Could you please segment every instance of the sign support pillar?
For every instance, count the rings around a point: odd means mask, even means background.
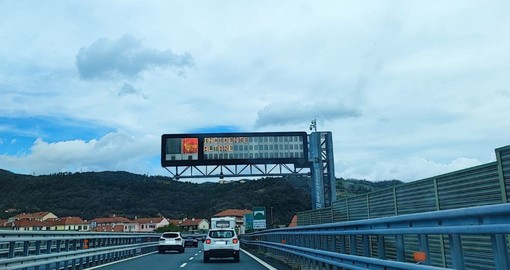
[[[309,141],[310,143],[309,152],[310,167],[312,179],[312,209],[318,209],[331,206],[334,201],[336,201],[336,183],[333,153],[332,132],[311,132]]]

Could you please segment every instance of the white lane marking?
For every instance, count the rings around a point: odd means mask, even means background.
[[[245,253],[252,258],[265,267],[270,270],[279,270],[275,268],[263,261],[254,255],[253,255],[250,253],[242,249],[240,249],[241,251]]]
[[[158,253],[157,251],[153,252],[152,252],[140,255],[140,256],[131,257],[129,258],[116,261],[110,263],[104,264],[97,266],[92,267],[90,268],[86,268],[91,270],[96,269],[107,266],[122,262],[139,258],[145,256],[153,254]]]
[[[184,263],[179,267],[181,268],[185,267],[187,264],[188,263]]]
[[[197,252],[197,254],[196,252],[194,256],[199,256],[197,255],[201,252]]]
[[[189,259],[190,261],[194,259],[194,257],[190,257]]]

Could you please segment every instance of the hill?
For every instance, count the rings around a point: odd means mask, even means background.
[[[17,213],[5,213],[5,209],[16,209],[20,212],[50,211],[59,216],[79,216],[86,219],[111,215],[120,215],[132,218],[162,215],[169,218],[198,217],[209,217],[216,213],[229,208],[250,209],[254,206],[264,206],[269,210],[272,206],[275,224],[288,224],[294,213],[311,209],[311,200],[310,191],[311,181],[305,177],[281,178],[264,178],[256,180],[238,181],[222,184],[208,182],[201,184],[173,180],[169,177],[140,175],[124,172],[106,172],[62,173],[37,176],[16,174],[0,169],[0,218],[6,218]],[[338,179],[337,188],[342,195],[353,194],[362,191],[371,191],[377,183]]]

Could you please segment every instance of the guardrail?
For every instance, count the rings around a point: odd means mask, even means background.
[[[334,266],[346,269],[403,269],[407,270],[420,269],[489,269],[506,270],[510,269],[508,248],[510,240],[510,204],[493,205],[424,213],[356,221],[333,223],[318,225],[268,230],[242,236],[241,244],[256,247],[301,268],[329,269]]]
[[[28,269],[45,270],[56,269],[60,270],[75,269],[83,269],[126,258],[156,251],[160,234],[148,233],[115,233],[51,231],[0,231],[0,270]]]

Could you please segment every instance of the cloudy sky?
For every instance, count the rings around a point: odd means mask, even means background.
[[[210,132],[308,131],[310,120],[317,119],[318,130],[334,132],[336,177],[374,180],[395,179],[411,181],[494,161],[494,148],[510,145],[510,1],[162,1],[0,1],[0,168],[15,172],[36,175],[63,172],[120,170],[153,175],[170,175],[160,165],[160,139],[162,134]]]

